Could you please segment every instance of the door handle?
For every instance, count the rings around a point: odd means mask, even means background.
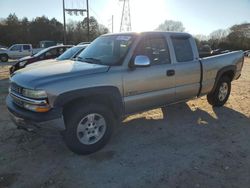
[[[171,76],[175,75],[175,70],[167,70],[166,74],[167,76]]]

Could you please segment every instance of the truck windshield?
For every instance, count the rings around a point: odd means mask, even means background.
[[[127,34],[125,35],[110,35],[102,36],[93,41],[84,51],[80,53],[77,59],[77,60],[85,62],[97,64],[112,65],[119,65],[121,64],[129,49],[133,41],[135,36]]]

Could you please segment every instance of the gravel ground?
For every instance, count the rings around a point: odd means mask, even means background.
[[[128,117],[116,130],[108,145],[99,152],[86,156],[80,156],[73,153],[68,150],[58,134],[44,134],[40,135],[17,130],[9,118],[4,102],[7,92],[8,84],[7,65],[0,64],[0,183],[0,187],[76,187],[126,188],[135,187],[152,188],[181,187],[203,187],[212,188],[249,187],[250,183],[250,100],[250,59],[246,59],[241,78],[233,82],[231,95],[226,105],[221,108],[213,108],[206,102],[206,97],[167,107],[165,116],[160,109],[156,109]]]

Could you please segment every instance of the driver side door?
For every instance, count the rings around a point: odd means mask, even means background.
[[[171,63],[169,50],[167,42],[165,36],[158,34],[152,34],[142,38],[136,48],[135,52],[133,56],[132,61],[133,62],[136,56],[141,55],[147,56],[150,60],[150,67],[135,67],[129,70],[123,75],[124,95],[125,111],[127,114],[132,113],[137,111],[141,111],[174,102],[175,98],[175,78],[174,71],[175,65]]]
[[[12,59],[17,59],[22,57],[22,45],[20,45],[16,44],[18,45],[13,45],[13,46],[9,48],[8,56]]]

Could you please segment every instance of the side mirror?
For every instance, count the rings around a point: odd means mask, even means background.
[[[135,67],[145,67],[150,66],[150,60],[147,56],[141,55],[139,55],[135,57],[134,64]]]

